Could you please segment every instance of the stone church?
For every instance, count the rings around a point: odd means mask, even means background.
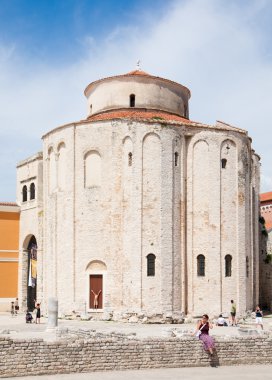
[[[108,77],[89,83],[84,92],[87,99],[87,115],[86,119],[57,127],[44,135],[42,151],[19,163],[17,167],[17,201],[21,208],[19,274],[19,296],[22,306],[32,308],[34,299],[41,301],[45,314],[49,297],[58,297],[60,314],[83,313],[118,320],[133,317],[144,321],[159,318],[166,321],[176,321],[183,315],[199,316],[204,313],[214,315],[229,311],[231,298],[236,300],[238,315],[250,310],[259,302],[259,248],[258,233],[260,157],[252,150],[251,139],[246,131],[218,121],[214,126],[191,121],[189,115],[190,90],[179,83],[149,74],[138,69],[127,74]]]

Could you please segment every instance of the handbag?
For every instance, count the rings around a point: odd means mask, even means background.
[[[195,335],[198,339],[199,337],[200,336],[202,332],[201,331],[204,327],[206,324],[206,322],[196,333]]]

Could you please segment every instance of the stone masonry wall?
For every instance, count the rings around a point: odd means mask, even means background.
[[[262,364],[271,363],[272,357],[272,337],[265,336],[229,337],[216,337],[216,353],[212,359],[203,351],[201,342],[192,337],[186,336],[179,338],[150,338],[139,340],[135,338],[129,339],[112,337],[88,338],[74,338],[60,340],[52,342],[46,342],[40,339],[22,340],[15,340],[5,337],[0,337],[0,377],[80,372],[153,368],[188,367],[219,365]]]

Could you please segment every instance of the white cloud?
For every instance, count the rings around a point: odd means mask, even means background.
[[[269,116],[272,102],[272,72],[271,51],[266,50],[267,42],[266,25],[261,23],[262,15],[272,8],[271,2],[247,1],[242,8],[241,2],[209,1],[192,0],[173,2],[162,18],[144,16],[144,24],[124,25],[111,31],[105,40],[98,43],[94,36],[85,36],[81,42],[86,48],[86,54],[74,62],[68,62],[61,66],[48,67],[17,55],[15,44],[10,47],[0,46],[0,137],[1,157],[0,172],[3,177],[9,178],[0,190],[0,199],[14,199],[15,169],[16,161],[34,153],[41,148],[40,138],[43,133],[61,124],[80,119],[85,117],[85,102],[83,91],[89,82],[102,77],[126,72],[134,69],[137,59],[142,60],[142,70],[177,81],[189,87],[192,92],[190,107],[191,119],[213,124],[217,118],[248,130],[253,140],[253,147],[262,157],[263,191],[272,190],[272,171],[270,147],[271,131]],[[7,157],[7,151],[12,151],[12,157]],[[14,174],[14,180],[10,180],[10,174]]]

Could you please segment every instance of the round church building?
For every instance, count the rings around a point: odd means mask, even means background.
[[[103,319],[161,322],[178,322],[185,315],[197,316],[207,313],[212,316],[229,312],[231,299],[235,300],[238,314],[242,315],[259,303],[259,249],[258,236],[259,156],[254,153],[248,132],[219,121],[214,125],[207,125],[189,120],[189,106],[190,92],[188,88],[170,80],[150,75],[139,69],[126,74],[109,77],[90,83],[85,90],[87,101],[87,118],[52,130],[43,136],[43,151],[19,163],[17,169],[17,201],[21,207],[19,280],[19,295],[22,306],[32,305],[34,298],[41,302],[45,314],[49,297],[57,297],[59,304],[59,313],[63,315],[84,314]]]

